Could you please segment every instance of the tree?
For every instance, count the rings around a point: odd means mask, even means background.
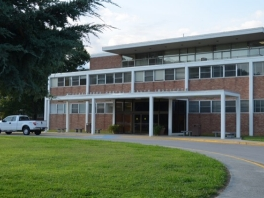
[[[29,97],[35,100],[42,99],[47,95],[47,78],[52,73],[72,71],[76,71],[77,66],[81,65],[89,61],[90,57],[84,48],[83,41],[85,40],[89,42],[89,35],[92,34],[96,36],[107,28],[113,28],[105,24],[95,24],[91,23],[85,24],[76,24],[81,16],[90,16],[101,17],[96,11],[106,3],[116,5],[110,0],[74,0],[70,1],[48,0],[0,0],[0,92],[2,96],[7,96],[11,98]]]

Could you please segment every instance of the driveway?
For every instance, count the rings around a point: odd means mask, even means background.
[[[218,197],[221,198],[264,198],[264,142],[262,143],[232,139],[222,140],[218,138],[209,138],[199,137],[195,138],[181,137],[152,137],[136,135],[92,135],[85,133],[43,133],[40,137],[66,138],[85,139],[91,139],[112,141],[127,142],[139,143],[147,145],[157,145],[174,148],[178,148],[195,152],[201,153],[221,161],[228,169],[230,171],[231,179],[228,185]]]

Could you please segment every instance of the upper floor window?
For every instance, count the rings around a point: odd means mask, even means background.
[[[264,75],[264,62],[254,62],[253,65],[254,71],[254,75]]]
[[[98,84],[105,84],[122,83],[131,82],[131,72],[126,72],[124,73],[114,73],[106,74],[90,75],[90,83],[91,85]]]
[[[86,85],[86,75],[82,75],[84,76],[78,76],[66,77],[52,78],[51,81],[51,87],[55,87],[59,86],[57,87],[66,86],[73,86]]]

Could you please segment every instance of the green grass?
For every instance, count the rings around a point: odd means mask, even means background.
[[[259,141],[264,142],[264,136],[252,136],[254,137],[250,136],[243,136],[242,139],[244,140],[255,141]]]
[[[0,140],[0,197],[28,197],[61,197],[65,198],[70,197],[101,197],[105,198],[110,197],[132,197],[136,198],[147,197],[212,197],[226,184],[228,177],[227,171],[223,165],[217,161],[200,154],[175,149],[156,146],[146,146],[138,144],[120,143],[103,141],[83,140],[42,138],[40,137],[27,137],[23,136],[19,137],[1,135]]]

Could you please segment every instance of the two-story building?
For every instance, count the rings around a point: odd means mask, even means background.
[[[78,128],[86,129],[87,124],[90,123],[92,135],[96,129],[106,129],[112,124],[120,125],[120,133],[153,135],[153,126],[157,124],[165,126],[167,135],[177,134],[182,131],[196,131],[198,135],[212,135],[212,131],[220,131],[223,140],[226,131],[235,132],[237,137],[244,135],[264,135],[264,28],[258,28],[169,39],[120,45],[107,47],[103,47],[104,54],[93,55],[90,62],[90,70],[77,72],[52,74],[49,78],[49,85],[48,90],[53,97],[45,99],[45,118],[48,122],[48,129],[64,128],[68,131]]]

